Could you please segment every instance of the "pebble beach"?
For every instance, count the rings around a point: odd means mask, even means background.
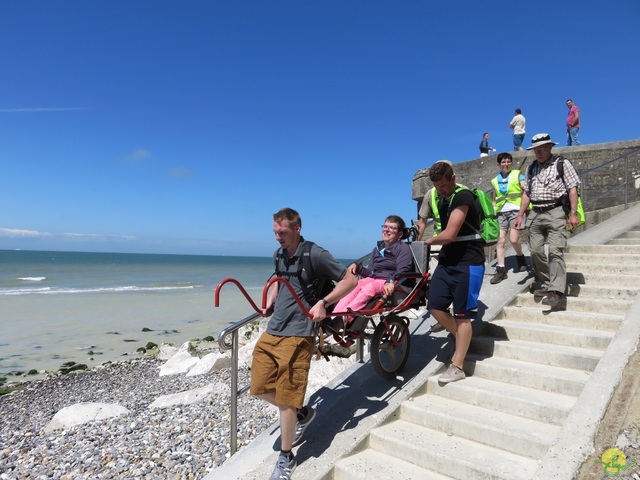
[[[228,368],[192,378],[182,375],[158,376],[158,369],[163,362],[153,358],[142,358],[102,365],[87,371],[24,383],[21,390],[0,397],[0,479],[58,479],[67,480],[90,479],[199,479],[225,461],[229,454],[229,411],[230,389],[207,401],[165,408],[147,408],[159,396],[201,387],[212,382],[230,385],[230,372]],[[61,408],[82,402],[99,402],[120,404],[131,411],[128,415],[86,423],[63,430],[45,433],[45,427]],[[277,410],[265,407],[265,403],[248,395],[241,395],[238,407],[238,439],[240,447],[249,442],[277,419]],[[247,368],[241,370],[240,386],[249,382]]]

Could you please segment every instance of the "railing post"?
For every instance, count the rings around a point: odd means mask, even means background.
[[[237,411],[238,389],[238,330],[234,330],[232,334],[232,360],[231,391],[230,426],[231,426],[230,439],[230,451],[231,455],[235,454],[237,450]]]
[[[628,178],[629,166],[628,155],[624,160],[624,209],[627,210],[628,208],[628,194],[629,182]]]

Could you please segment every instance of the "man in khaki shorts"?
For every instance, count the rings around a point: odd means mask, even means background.
[[[315,342],[316,324],[326,317],[328,307],[336,303],[357,285],[357,277],[327,251],[313,243],[305,241],[301,234],[301,217],[295,210],[286,207],[273,215],[273,229],[276,239],[281,247],[273,254],[277,275],[286,279],[312,315],[311,320],[303,313],[289,289],[280,282],[269,290],[264,316],[272,315],[267,328],[256,344],[253,355],[250,393],[278,407],[280,415],[281,451],[270,479],[289,480],[297,464],[292,448],[300,443],[305,429],[315,417],[315,410],[309,405],[302,407],[306,392],[309,370]],[[333,290],[324,297],[317,298],[321,280],[337,282]]]

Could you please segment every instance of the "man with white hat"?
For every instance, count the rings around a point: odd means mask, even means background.
[[[563,299],[566,288],[566,266],[563,255],[567,245],[568,227],[575,228],[579,222],[577,214],[578,195],[577,188],[580,182],[577,172],[569,160],[550,154],[555,144],[547,133],[541,133],[532,137],[532,145],[526,150],[533,150],[536,158],[527,171],[520,209],[515,221],[515,229],[520,228],[527,206],[531,203],[533,208],[528,217],[530,255],[532,265],[536,278],[540,283],[540,287],[534,291],[534,296],[543,296],[542,304],[555,308]],[[545,243],[549,248],[548,258],[545,252]],[[564,210],[568,203],[568,211]]]

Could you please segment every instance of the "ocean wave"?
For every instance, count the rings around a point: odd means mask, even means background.
[[[135,286],[130,286],[103,287],[83,288],[53,288],[49,287],[37,288],[16,288],[0,290],[0,296],[19,295],[51,295],[74,294],[97,293],[116,293],[139,292],[151,292],[164,291],[185,290],[194,289],[198,287],[197,285],[188,285],[172,286],[168,285],[162,286]]]
[[[28,281],[37,282],[43,281],[47,278],[45,277],[18,277],[18,280],[24,281]]]

